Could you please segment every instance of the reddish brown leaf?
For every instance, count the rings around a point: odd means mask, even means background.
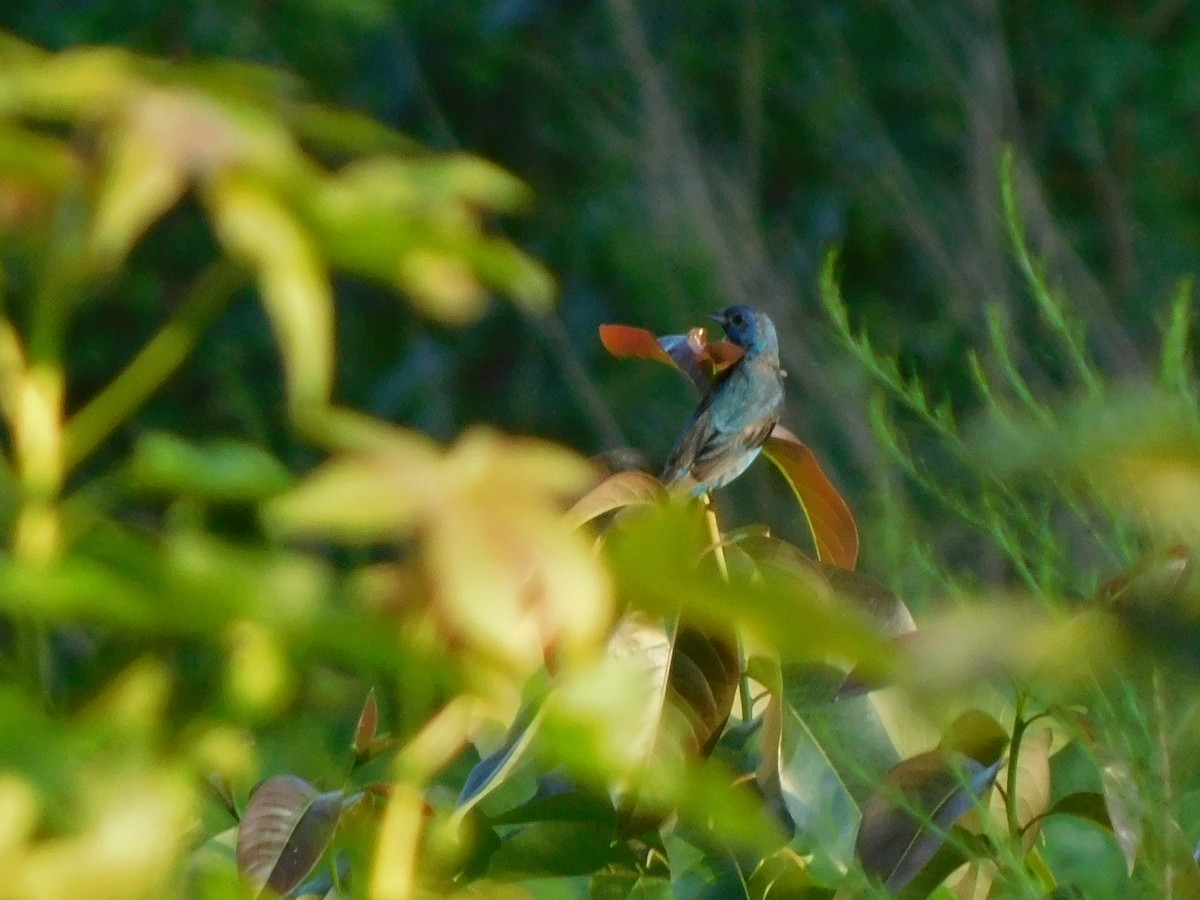
[[[856,566],[859,547],[858,529],[853,514],[848,505],[819,466],[813,453],[794,433],[777,425],[763,449],[764,453],[783,474],[798,499],[807,519],[819,560],[851,570]]]
[[[725,339],[708,343],[706,349],[716,371],[720,371],[742,358],[743,350]]]
[[[273,895],[286,895],[303,882],[328,848],[345,803],[342,791],[320,794],[307,782],[295,776],[280,775],[263,782],[252,795],[239,825],[236,853],[238,868],[251,887],[255,897],[261,897],[268,891]]]
[[[352,751],[356,757],[363,758],[369,757],[376,744],[376,739],[378,723],[378,709],[374,688],[368,692],[358,721],[352,743]]]
[[[648,505],[658,502],[666,496],[666,491],[658,480],[649,474],[638,471],[626,471],[611,475],[577,501],[567,513],[568,521],[576,527],[614,510],[633,505]]]
[[[1161,598],[1173,596],[1179,591],[1191,565],[1191,559],[1187,548],[1180,544],[1163,551],[1153,552],[1143,557],[1129,567],[1100,586],[1097,594],[1101,599],[1120,605],[1142,602],[1161,602]]]
[[[622,325],[602,325],[599,330],[602,343],[611,354],[618,357],[629,357],[647,359],[668,364],[683,372],[701,393],[708,388],[710,367],[705,366],[708,356],[704,329],[697,328],[684,335],[670,335],[659,338],[646,329]]]
[[[602,344],[612,356],[649,359],[672,365],[676,364],[659,343],[658,338],[649,330],[632,326],[613,324],[605,324],[598,327]]]
[[[668,335],[657,337],[646,329],[622,325],[602,325],[599,330],[602,344],[614,356],[648,359],[672,365],[686,375],[702,394],[706,391],[714,375],[742,357],[742,350],[725,340],[710,342],[705,328],[695,327],[685,334]]]
[[[855,850],[865,872],[883,881],[889,891],[897,893],[916,877],[941,846],[950,827],[989,791],[1001,766],[1000,760],[988,765],[955,751],[940,748],[903,761],[887,774],[879,788],[864,804]]]

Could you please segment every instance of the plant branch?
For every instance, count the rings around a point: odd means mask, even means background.
[[[1015,841],[1020,842],[1022,837],[1017,804],[1017,786],[1019,755],[1024,733],[1031,721],[1024,718],[1027,695],[1023,691],[1018,694],[1014,716],[1014,724],[1010,741],[1008,766],[1006,776],[1005,802],[1009,834]]]
[[[67,425],[64,448],[66,469],[72,469],[89,455],[156,392],[193,352],[202,334],[246,280],[245,273],[228,260],[220,259],[210,265],[201,275],[175,314],[115,378],[76,414]]]
[[[728,582],[729,576],[727,562],[724,552],[723,539],[710,494],[706,492],[702,498],[705,517],[719,570],[723,579]],[[754,701],[747,673],[747,667],[744,650],[739,639],[738,655],[740,668],[739,687],[739,698],[742,721],[749,722],[753,719]]]

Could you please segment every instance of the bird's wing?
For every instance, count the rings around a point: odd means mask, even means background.
[[[744,454],[761,446],[779,420],[782,408],[782,387],[772,371],[773,380],[758,380],[759,373],[742,362],[729,368],[716,380],[687,424],[664,469],[662,481],[669,486],[687,478],[698,483],[717,481],[721,472],[745,463]]]
[[[660,480],[667,485],[671,485],[687,475],[697,454],[704,445],[713,429],[713,402],[721,387],[733,374],[737,368],[736,364],[720,373],[710,386],[693,414],[686,423],[679,439],[668,458]]]
[[[661,479],[664,484],[671,485],[687,475],[699,450],[703,447],[712,429],[712,409],[708,406],[702,405],[691,418],[685,427],[681,437],[669,456],[664,468]]]
[[[713,481],[727,467],[741,463],[746,453],[759,447],[765,442],[780,419],[778,412],[774,416],[756,421],[736,431],[726,432],[713,429],[706,435],[706,440],[698,448],[692,460],[689,475],[699,483]]]

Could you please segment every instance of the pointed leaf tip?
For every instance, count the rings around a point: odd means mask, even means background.
[[[818,557],[822,561],[847,569],[853,569],[857,562],[859,547],[858,529],[850,507],[820,467],[813,452],[793,432],[777,425],[763,448],[764,453],[785,477],[800,503],[809,525]]]
[[[889,891],[899,892],[922,871],[942,845],[951,826],[987,793],[1003,764],[1002,759],[986,766],[970,757],[955,751],[937,749],[905,760],[890,771],[879,788],[865,803],[854,850],[867,874],[882,880]]]
[[[697,326],[684,334],[657,336],[646,329],[626,325],[606,324],[600,326],[599,331],[602,344],[612,356],[647,359],[668,364],[682,372],[702,394],[707,390],[714,374],[740,359],[742,351],[730,342],[722,340],[710,341],[706,329]]]
[[[578,527],[609,512],[633,505],[645,506],[656,503],[666,498],[667,494],[661,483],[651,475],[638,471],[626,471],[616,473],[603,480],[575,503],[567,513],[567,518],[572,527]]]
[[[674,365],[674,361],[665,351],[654,334],[647,329],[619,324],[603,324],[598,327],[602,344],[609,353],[618,358],[627,357],[649,359]]]
[[[355,731],[351,748],[354,755],[358,758],[365,758],[371,755],[372,751],[376,745],[376,737],[378,725],[378,708],[374,688],[370,688],[366,698]]]

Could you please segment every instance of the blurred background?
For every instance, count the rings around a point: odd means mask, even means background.
[[[282,67],[295,75],[295,92],[363,111],[438,149],[466,149],[506,166],[534,188],[535,205],[502,227],[559,277],[562,304],[542,321],[500,303],[477,325],[451,329],[426,321],[382,289],[350,280],[339,281],[339,401],[448,440],[476,420],[553,438],[588,453],[631,445],[659,467],[696,399],[683,380],[662,366],[608,358],[596,337],[600,322],[624,322],[666,333],[684,331],[724,304],[747,303],[769,311],[782,334],[789,393],[785,423],[810,443],[861,518],[865,566],[920,602],[933,574],[913,563],[916,533],[949,570],[988,580],[1003,577],[1005,562],[893,465],[871,431],[869,409],[879,385],[847,349],[818,300],[818,273],[827,248],[840,246],[842,287],[852,324],[966,422],[981,404],[971,380],[969,348],[979,348],[982,368],[996,374],[995,335],[1007,336],[1014,363],[1040,397],[1070,393],[1070,384],[1016,266],[1000,205],[998,167],[1004,146],[1015,148],[1017,194],[1032,247],[1066,297],[1102,370],[1120,382],[1151,371],[1176,284],[1200,264],[1200,7],[1178,0],[1151,2],[788,2],[741,0],[696,4],[611,0],[5,0],[0,27],[52,49],[107,42],[180,60],[228,57]],[[286,426],[274,347],[261,309],[247,291],[170,386],[93,465],[99,471],[143,430],[162,427],[187,435],[238,434],[265,442],[295,466],[317,458]],[[149,236],[112,292],[120,303],[94,303],[71,326],[69,405],[93,394],[145,340],[214,253],[202,216],[185,204]],[[758,465],[725,499],[732,520],[795,521],[794,506],[774,472]],[[916,464],[935,468],[945,463],[935,434],[904,420]]]

